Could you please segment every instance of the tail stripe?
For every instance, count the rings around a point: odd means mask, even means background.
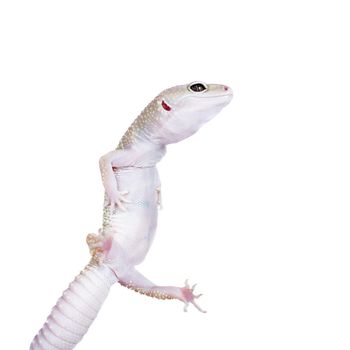
[[[92,319],[88,319],[72,306],[60,298],[56,305],[57,308],[65,315],[70,319],[86,328],[90,323],[91,323]]]
[[[45,350],[41,345],[39,340],[38,339],[38,335],[36,335],[31,345],[30,350]]]
[[[67,295],[68,293],[65,292],[60,299],[66,302],[70,306],[76,310],[74,311],[80,312],[82,316],[91,321],[92,320],[94,320],[95,314],[95,312],[91,312],[83,303],[82,305],[80,298],[76,298],[74,299]]]
[[[72,303],[72,301],[75,301],[76,305],[76,306],[79,310],[83,310],[89,318],[92,318],[95,313],[98,312],[98,308],[92,308],[91,304],[87,303],[80,295],[78,295],[71,290],[73,289],[69,289],[64,292],[62,296],[67,302]]]
[[[68,290],[70,290],[75,294],[83,299],[95,310],[99,310],[100,304],[100,303],[91,293],[86,290],[82,284],[75,282],[76,283],[71,283]]]
[[[99,286],[101,285],[101,283],[107,287],[109,286],[105,284],[107,283],[101,278],[100,274],[99,274],[94,270],[90,270],[92,269],[88,268],[89,274],[85,276],[89,279],[90,279],[93,284]]]
[[[100,298],[99,295],[95,295],[92,287],[87,284],[87,280],[80,277],[80,274],[79,276],[77,276],[81,278],[76,278],[76,280],[72,283],[82,287],[87,292],[96,300],[97,304],[101,304],[103,302],[103,298]]]
[[[41,335],[40,344],[40,345],[44,347],[45,350],[60,350],[60,349],[49,342],[42,328],[39,333],[39,338]]]
[[[94,294],[94,296],[100,301],[98,302],[103,302],[106,296],[104,288],[102,290],[101,287],[101,283],[94,283],[90,277],[91,273],[89,271],[89,275],[87,274],[81,277],[80,276],[79,282],[83,284],[88,291],[93,292],[97,289],[97,293]]]
[[[101,273],[97,271],[97,270],[90,266],[87,267],[87,268],[92,274],[92,275],[96,276],[96,277],[99,281],[99,283],[102,283],[106,285],[107,288],[108,286],[105,281],[105,280],[101,274]]]
[[[47,326],[47,324],[45,324],[42,329],[42,333],[45,338],[49,344],[50,343],[55,349],[64,350],[68,349],[75,344],[64,342],[63,340],[57,337],[56,336]]]
[[[74,343],[76,343],[81,339],[82,335],[83,334],[79,334],[73,333],[71,331],[64,328],[59,324],[55,321],[53,317],[49,317],[47,321],[48,325],[48,326],[53,333],[58,337],[68,342],[71,341]]]
[[[49,317],[52,315],[59,315],[62,321],[66,324],[67,324],[67,327],[74,327],[78,329],[79,329],[80,334],[83,334],[85,330],[85,326],[81,324],[75,319],[73,320],[71,319],[59,310],[56,306],[53,311]]]

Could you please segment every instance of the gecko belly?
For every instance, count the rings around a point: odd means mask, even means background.
[[[157,204],[157,194],[156,190],[157,184],[157,171],[155,167],[135,168],[137,167],[119,168],[115,174],[119,191],[129,191],[126,197],[131,203],[125,203],[126,211],[118,209],[109,215],[109,226],[113,232],[115,241],[122,250],[129,253],[125,258],[133,265],[139,264],[145,257],[149,249],[153,239],[157,224],[157,217],[158,213]]]

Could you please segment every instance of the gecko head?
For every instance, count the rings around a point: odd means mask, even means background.
[[[207,84],[203,82],[196,81],[189,84],[176,86],[163,91],[155,100],[159,107],[161,124],[160,132],[163,143],[170,143],[177,142],[188,137],[194,133],[205,123],[210,120],[220,112],[225,106],[229,104],[233,96],[232,90],[227,85],[211,84]]]

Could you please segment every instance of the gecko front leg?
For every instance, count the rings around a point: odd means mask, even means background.
[[[100,158],[99,163],[102,180],[108,199],[110,207],[113,211],[117,207],[125,212],[126,209],[123,203],[131,203],[125,197],[128,193],[128,191],[119,191],[117,185],[114,172],[114,167],[112,164],[119,166],[123,166],[123,159],[128,158],[127,151],[121,150],[116,150],[108,153]]]
[[[161,190],[161,186],[160,186],[156,188],[157,204],[159,210],[162,210],[163,209],[162,200]]]
[[[157,170],[156,172],[156,200],[159,211],[163,209],[162,199],[161,184],[159,174]]]

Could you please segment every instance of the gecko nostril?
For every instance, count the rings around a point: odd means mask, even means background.
[[[224,86],[224,90],[226,91],[230,89],[229,88],[228,86]]]

